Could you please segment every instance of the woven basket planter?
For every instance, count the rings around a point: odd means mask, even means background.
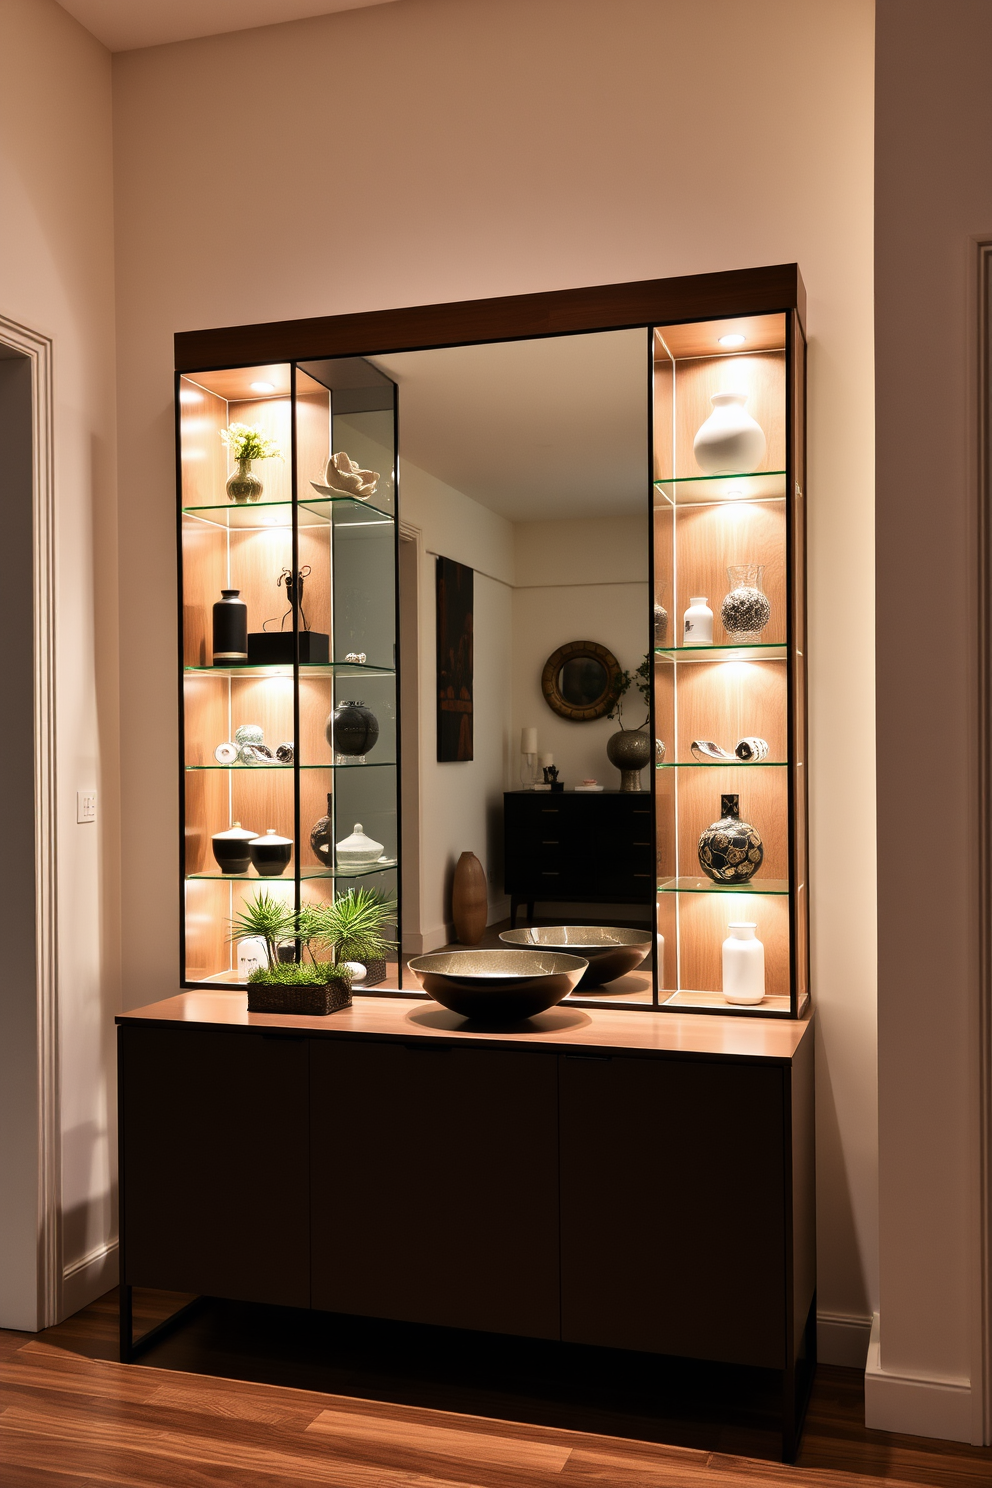
[[[377,959],[365,961],[354,958],[366,967],[366,976],[364,980],[357,984],[357,990],[361,990],[385,981],[387,974],[387,963],[385,957]]]
[[[268,984],[261,982],[248,983],[248,1012],[325,1016],[352,1004],[351,988],[343,981],[336,980],[322,985],[296,985]]]

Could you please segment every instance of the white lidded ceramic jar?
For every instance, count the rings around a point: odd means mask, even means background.
[[[766,437],[759,424],[745,409],[748,395],[744,392],[724,391],[711,396],[713,411],[697,432],[693,444],[694,455],[699,468],[707,475],[748,473],[759,469],[765,462],[767,451]]]
[[[761,1002],[765,995],[764,966],[764,946],[756,937],[756,925],[753,921],[728,924],[729,935],[722,946],[723,974],[723,996],[730,1004],[753,1005]]]
[[[356,823],[351,834],[336,844],[336,859],[338,867],[353,868],[368,866],[377,862],[384,852],[383,844],[377,842],[365,834],[361,823]]]
[[[690,597],[690,605],[684,613],[683,622],[683,645],[689,646],[710,645],[713,640],[713,613],[708,605],[706,597]]]

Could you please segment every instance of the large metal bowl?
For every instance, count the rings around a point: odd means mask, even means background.
[[[583,957],[540,950],[493,949],[433,953],[410,959],[409,966],[426,992],[445,1007],[466,1017],[491,1023],[516,1021],[547,1010],[558,1003],[576,987],[589,964]]]
[[[517,947],[536,948],[583,957],[588,961],[588,969],[575,990],[585,992],[621,977],[641,965],[651,950],[652,936],[641,930],[613,927],[589,926],[556,926],[552,927],[530,927],[502,932],[499,938],[506,944]]]

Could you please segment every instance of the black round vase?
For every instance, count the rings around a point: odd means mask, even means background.
[[[379,732],[378,720],[370,708],[363,701],[347,701],[338,705],[328,719],[325,728],[327,741],[336,752],[344,756],[360,757],[369,753],[378,740]]]
[[[721,818],[706,829],[700,836],[698,847],[699,862],[704,874],[718,883],[741,884],[750,880],[763,862],[763,848],[761,839],[754,827],[739,819],[739,795],[725,793],[721,798]]]
[[[225,666],[246,662],[248,658],[247,647],[247,605],[240,597],[239,589],[223,589],[221,600],[213,604],[213,650],[212,661],[214,666]]]
[[[310,844],[317,861],[323,865],[333,867],[332,830],[332,794],[327,795],[327,815],[318,820],[311,829],[310,836]]]

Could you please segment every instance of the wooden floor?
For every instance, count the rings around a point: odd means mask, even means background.
[[[623,1409],[616,1399],[590,1405],[580,1388],[565,1390],[517,1377],[494,1389],[458,1359],[459,1378],[445,1380],[439,1361],[452,1344],[437,1342],[419,1369],[385,1331],[365,1337],[366,1354],[325,1320],[304,1338],[310,1315],[209,1303],[134,1366],[116,1363],[116,1299],[113,1293],[67,1322],[38,1336],[0,1332],[0,1483],[3,1488],[59,1488],[287,1488],[291,1485],[327,1484],[342,1488],[532,1488],[551,1483],[567,1488],[773,1488],[867,1488],[878,1482],[956,1486],[992,1483],[992,1450],[864,1430],[860,1373],[850,1370],[820,1368],[798,1464],[786,1467],[727,1449],[742,1425],[729,1419],[724,1401],[721,1419],[669,1420],[673,1436],[710,1438],[710,1446],[658,1441],[665,1414],[634,1401],[634,1414],[652,1433],[646,1440],[604,1430],[606,1420],[623,1421]],[[339,1379],[345,1388],[317,1390],[251,1378],[262,1370],[287,1381],[293,1374]],[[171,1298],[137,1297],[137,1326],[148,1326],[175,1302]],[[415,1330],[408,1342],[422,1355],[427,1330]],[[443,1398],[455,1408],[441,1409],[423,1402]],[[366,1398],[354,1392],[372,1383],[377,1393]],[[573,1425],[536,1423],[543,1414]],[[712,1447],[714,1431],[724,1439],[724,1450]],[[503,1420],[494,1410],[516,1404]],[[388,1343],[388,1361],[375,1352]]]

